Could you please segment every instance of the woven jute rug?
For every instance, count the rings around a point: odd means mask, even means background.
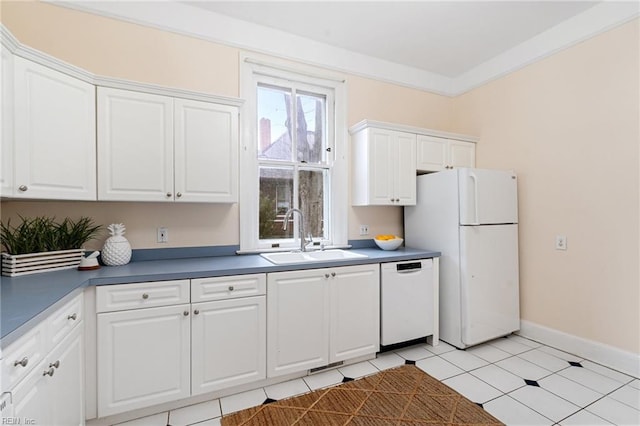
[[[434,425],[503,425],[480,407],[413,365],[405,365],[333,387],[320,390],[294,397],[277,401],[268,401],[263,405],[234,413],[222,418],[222,426],[287,426],[291,425],[334,426],[352,425],[383,426],[390,425],[411,426]]]

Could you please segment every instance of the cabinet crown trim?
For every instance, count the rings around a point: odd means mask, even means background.
[[[229,97],[152,84],[102,76],[97,75],[40,51],[20,43],[4,25],[0,23],[0,33],[2,46],[15,55],[30,60],[39,64],[97,86],[109,87],[180,98],[214,103],[238,107],[243,106],[244,100],[239,98]]]
[[[350,127],[348,133],[353,134],[370,127],[386,129],[387,130],[398,131],[417,134],[456,140],[475,143],[479,142],[480,138],[478,137],[442,131],[399,124],[371,120],[365,119]]]

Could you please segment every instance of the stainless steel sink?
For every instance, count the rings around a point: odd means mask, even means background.
[[[367,258],[369,256],[353,252],[339,249],[328,250],[307,252],[289,252],[261,253],[260,255],[271,262],[277,265],[322,262],[345,260],[360,258]]]

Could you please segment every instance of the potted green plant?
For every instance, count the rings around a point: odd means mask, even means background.
[[[76,267],[79,263],[84,251],[82,247],[88,241],[96,237],[102,227],[94,224],[92,219],[85,217],[74,220],[66,218],[61,222],[56,222],[54,218],[43,216],[28,218],[20,216],[21,222],[16,226],[12,226],[9,219],[6,223],[0,223],[0,241],[5,250],[2,254],[2,275],[14,276],[47,271],[54,269],[63,269]]]

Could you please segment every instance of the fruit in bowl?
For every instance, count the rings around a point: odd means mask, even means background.
[[[395,250],[402,244],[404,240],[394,235],[386,234],[375,235],[374,241],[378,247],[384,250]]]

